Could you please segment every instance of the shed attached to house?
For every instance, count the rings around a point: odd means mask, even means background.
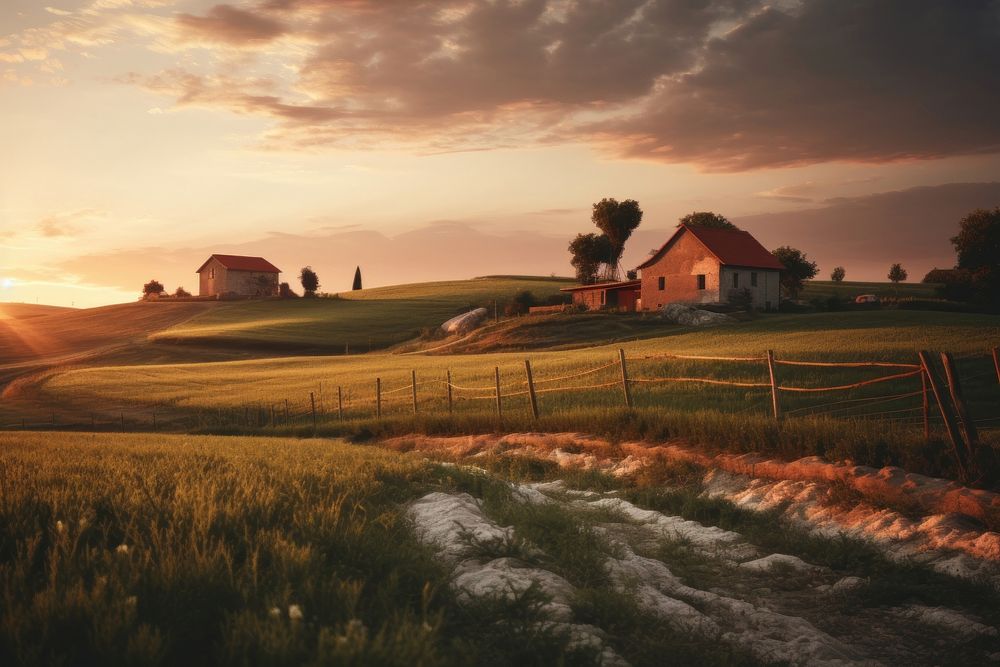
[[[220,297],[231,296],[251,297],[256,296],[276,296],[278,292],[280,270],[262,257],[258,257],[212,254],[197,271],[200,277],[199,286],[199,295]]]
[[[606,309],[626,311],[636,311],[639,294],[640,280],[631,281],[609,282],[563,288],[559,291],[571,293],[574,303],[584,307],[588,310],[597,310]]]
[[[779,302],[779,278],[784,266],[747,231],[681,225],[668,241],[645,262],[638,267],[641,273],[641,306],[643,310],[654,310],[669,303],[726,303],[747,290],[752,298],[753,308],[766,310],[777,309]]]

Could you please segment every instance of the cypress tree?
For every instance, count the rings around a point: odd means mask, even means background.
[[[361,276],[360,267],[358,266],[355,273],[352,290],[358,290],[362,289],[362,280]]]

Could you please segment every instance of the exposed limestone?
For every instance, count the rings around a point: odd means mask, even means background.
[[[731,323],[737,320],[725,314],[698,309],[681,303],[671,303],[663,306],[660,311],[662,317],[667,320],[681,325],[703,327]]]

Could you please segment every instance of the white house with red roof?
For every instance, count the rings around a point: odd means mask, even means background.
[[[645,262],[637,267],[640,272],[641,310],[655,310],[668,303],[725,303],[746,291],[751,295],[754,309],[775,310],[779,303],[779,278],[784,266],[749,233],[741,230],[680,225],[674,234]]]
[[[199,276],[199,295],[220,297],[235,296],[249,297],[256,296],[274,296],[278,295],[280,269],[261,257],[216,254],[212,254],[196,272]]]

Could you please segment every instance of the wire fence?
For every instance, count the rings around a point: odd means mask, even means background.
[[[1000,429],[1000,355],[995,347],[985,354],[961,356],[966,374],[959,376],[953,355],[940,354],[945,381],[927,353],[921,352],[914,364],[895,361],[819,361],[779,358],[772,350],[760,355],[690,355],[663,353],[629,356],[621,349],[615,359],[563,374],[535,376],[527,359],[522,372],[494,367],[490,383],[481,384],[483,378],[453,382],[450,369],[440,369],[438,377],[419,377],[414,368],[406,380],[388,387],[380,377],[372,378],[371,390],[319,381],[318,391],[310,392],[307,401],[286,399],[253,401],[237,406],[197,410],[198,425],[256,429],[292,425],[313,427],[334,420],[380,419],[407,413],[454,414],[472,406],[490,405],[498,418],[527,409],[536,420],[548,409],[558,409],[537,399],[565,394],[558,407],[614,406],[651,408],[668,407],[681,391],[695,391],[700,401],[730,406],[732,412],[742,414],[764,411],[777,420],[820,416],[837,419],[882,420],[907,425],[923,425],[926,434],[943,424],[956,449],[974,449],[979,430]],[[95,430],[156,430],[178,406],[138,404],[90,416],[90,427]],[[962,384],[993,387],[992,409],[984,415],[980,399],[973,417]],[[29,425],[25,420],[8,427],[35,428],[45,426],[44,418]],[[845,374],[878,371],[875,377],[845,378]],[[70,426],[53,411],[50,425]],[[73,426],[85,428],[88,424],[77,419]],[[815,400],[828,393],[833,400]]]

